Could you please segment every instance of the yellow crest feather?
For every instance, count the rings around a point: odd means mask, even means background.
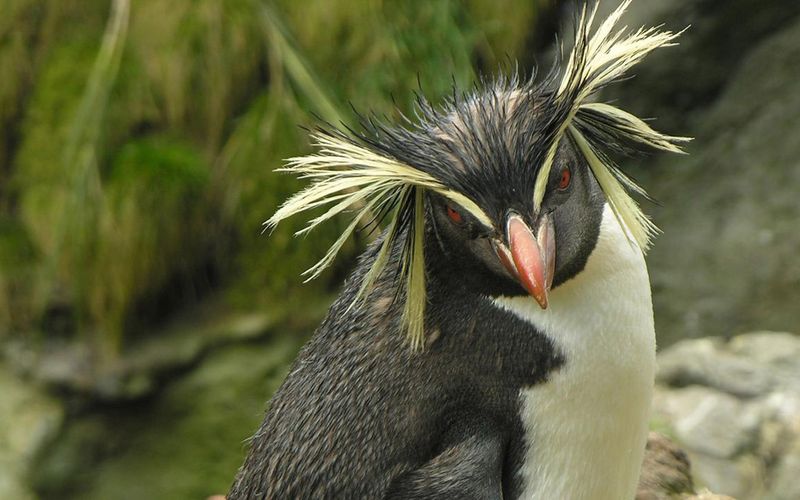
[[[670,152],[682,152],[677,143],[688,141],[688,138],[668,136],[654,130],[642,120],[627,112],[606,103],[591,103],[586,101],[602,87],[624,76],[629,69],[656,48],[669,46],[679,34],[652,28],[641,28],[628,35],[626,27],[617,29],[616,25],[632,0],[626,0],[590,35],[597,9],[596,4],[589,13],[583,6],[576,30],[574,47],[570,54],[560,83],[554,97],[559,107],[566,110],[564,118],[555,132],[536,177],[534,189],[534,208],[539,211],[544,197],[548,178],[560,142],[568,130],[586,159],[616,215],[625,225],[643,250],[648,248],[651,237],[657,229],[642,212],[638,205],[627,193],[626,188],[641,194],[645,191],[619,171],[601,155],[597,154],[598,147],[580,130],[588,123],[592,123],[608,135]]]
[[[353,302],[351,308],[367,296],[388,262],[392,249],[401,233],[399,211],[406,206],[411,208],[411,218],[401,259],[401,274],[405,279],[405,300],[402,321],[413,349],[421,349],[424,344],[424,313],[426,300],[424,250],[424,203],[425,189],[437,193],[456,203],[486,225],[491,225],[490,219],[476,203],[462,194],[452,190],[430,175],[394,159],[378,154],[342,134],[321,132],[312,135],[317,152],[311,155],[291,158],[281,170],[311,181],[310,185],[285,201],[265,224],[267,229],[272,229],[281,221],[291,216],[317,208],[328,207],[323,213],[313,218],[296,235],[305,234],[324,222],[344,212],[354,213],[349,224],[320,261],[303,273],[307,281],[316,278],[332,263],[346,241],[358,227],[359,222],[369,218],[371,214],[394,208],[394,212],[388,215],[388,225],[385,236],[371,267],[367,272]]]

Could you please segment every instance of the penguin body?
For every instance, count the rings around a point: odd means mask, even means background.
[[[346,312],[368,260],[368,256],[309,344],[304,347],[284,383],[272,399],[265,421],[253,440],[252,449],[228,498],[516,498],[524,486],[516,472],[526,452],[519,391],[542,382],[563,362],[550,341],[524,320],[497,307],[491,298],[433,283],[429,292],[430,323],[436,329],[423,355],[410,351],[401,333],[391,283],[382,281],[362,309]]]
[[[655,358],[655,343],[647,273],[641,253],[626,237],[614,216],[605,207],[597,241],[580,272],[552,291],[549,309],[542,311],[529,296],[485,295],[436,283],[430,291],[430,323],[436,331],[423,355],[411,352],[398,331],[390,281],[382,282],[363,309],[347,309],[375,248],[368,252],[313,339],[303,349],[272,401],[263,425],[253,438],[253,447],[228,498],[569,498],[616,499],[633,497],[645,444]]]
[[[322,128],[313,134],[319,153],[289,160],[287,169],[311,180],[310,186],[290,198],[267,223],[271,227],[290,215],[327,205],[328,210],[310,221],[307,231],[350,208],[355,215],[343,234],[309,274],[314,278],[328,265],[361,219],[387,219],[386,229],[359,260],[358,266],[312,339],[304,347],[275,395],[228,496],[229,500],[273,498],[437,498],[613,500],[633,498],[644,452],[655,362],[655,342],[649,281],[643,255],[655,228],[627,191],[643,193],[602,151],[628,152],[633,144],[674,152],[688,139],[660,134],[636,117],[609,104],[587,101],[595,91],[623,77],[630,67],[655,48],[670,44],[677,35],[648,28],[628,34],[614,27],[628,4],[627,0],[589,36],[595,11],[583,10],[577,26],[576,41],[560,82],[500,78],[437,109],[421,99],[417,126],[397,128],[366,119],[354,135]]]

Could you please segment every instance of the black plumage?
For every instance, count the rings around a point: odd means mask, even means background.
[[[350,307],[382,241],[376,241],[365,254],[312,340],[302,349],[285,382],[273,398],[263,425],[252,439],[252,448],[228,498],[490,498],[503,492],[505,498],[516,498],[520,488],[514,473],[523,445],[517,394],[521,387],[538,384],[563,361],[548,339],[525,322],[491,305],[490,295],[526,295],[519,283],[486,266],[466,242],[488,245],[487,229],[467,215],[458,231],[453,231],[443,213],[447,201],[433,193],[428,193],[424,247],[427,279],[426,344],[420,353],[409,348],[400,320],[403,300],[396,300],[403,238],[399,238],[381,278],[359,306]],[[555,283],[563,282],[581,270],[596,240],[604,197],[585,164],[575,169],[573,206],[561,208],[558,216],[581,221],[556,236],[562,250],[557,256]],[[529,180],[523,189],[509,189],[509,194],[488,206],[530,210],[523,194],[534,188]],[[564,147],[556,162],[573,164],[579,161],[571,147]],[[480,122],[469,125],[473,133],[481,134]],[[557,195],[546,199],[547,206],[561,202]],[[496,188],[496,181],[482,187],[489,192]],[[438,129],[430,128],[434,141]]]
[[[393,298],[397,284],[390,276],[399,259],[393,258],[385,279],[379,281],[362,308],[347,309],[377,249],[374,245],[364,257],[312,340],[302,350],[283,385],[273,397],[267,417],[252,441],[252,448],[228,498],[492,498],[504,490],[506,498],[514,498],[518,487],[511,472],[523,445],[516,396],[520,386],[538,383],[562,362],[549,341],[524,322],[494,308],[475,288],[483,285],[477,277],[471,287],[452,272],[441,251],[429,233],[429,270],[428,338],[424,356],[409,349],[401,329],[399,305]],[[498,289],[512,284],[495,283]]]
[[[514,76],[489,81],[436,107],[420,97],[417,116],[398,127],[364,118],[360,129],[343,132],[325,126],[314,133],[320,150],[314,155],[292,159],[287,169],[311,180],[311,186],[291,199],[267,223],[272,226],[284,218],[314,207],[329,206],[329,211],[310,222],[310,228],[356,205],[355,216],[342,238],[310,273],[314,277],[331,262],[342,242],[362,218],[386,219],[389,226],[364,255],[314,336],[302,350],[274,398],[227,498],[517,498],[521,493],[523,450],[536,444],[526,441],[520,414],[520,390],[543,383],[570,360],[538,328],[495,305],[494,297],[532,296],[545,309],[548,291],[580,274],[597,244],[605,204],[609,204],[620,222],[629,228],[633,244],[645,248],[652,228],[624,189],[640,190],[615,168],[603,150],[618,151],[636,144],[674,151],[682,139],[659,134],[635,117],[613,107],[586,101],[594,91],[618,78],[650,50],[668,44],[675,35],[650,29],[623,36],[611,30],[627,2],[589,37],[594,11],[582,14],[573,50],[564,68],[539,82]]]

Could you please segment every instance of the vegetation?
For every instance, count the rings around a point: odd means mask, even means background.
[[[387,2],[370,0],[111,0],[1,0],[0,5],[0,203],[0,335],[80,336],[107,359],[115,356],[131,337],[181,308],[213,293],[240,307],[287,307],[286,297],[318,293],[341,282],[341,268],[312,284],[301,285],[297,275],[322,254],[340,228],[322,228],[312,237],[299,240],[291,237],[302,221],[291,221],[266,239],[260,225],[298,185],[294,179],[272,172],[285,157],[302,153],[308,142],[300,126],[314,124],[314,114],[333,123],[352,121],[349,103],[359,110],[389,115],[413,110],[414,92],[420,88],[435,101],[450,92],[453,84],[468,88],[478,71],[489,72],[524,56],[541,3],[519,0],[503,3],[479,0]],[[358,242],[346,250],[354,256]]]

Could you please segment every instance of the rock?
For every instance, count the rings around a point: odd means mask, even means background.
[[[783,456],[775,467],[774,477],[772,481],[772,486],[770,494],[765,496],[765,500],[788,500],[800,498],[800,440],[795,439],[794,446]]]
[[[712,493],[707,490],[705,490],[697,494],[689,496],[683,497],[686,500],[735,500],[731,497],[726,495],[720,495]]]
[[[736,336],[729,340],[719,337],[711,337],[681,342],[659,352],[657,382],[674,387],[682,387],[694,384],[709,387],[742,398],[759,396],[781,389],[787,389],[792,393],[797,390],[800,377],[800,358],[798,337],[789,333],[779,332],[759,332]],[[775,402],[789,404],[790,399]]]
[[[745,356],[754,361],[776,365],[788,364],[796,368],[796,360],[800,355],[800,345],[797,341],[797,336],[789,333],[763,331],[739,335],[729,343],[728,349],[736,355]]]
[[[682,443],[691,443],[691,448],[703,454],[721,458],[731,458],[744,451],[752,449],[755,445],[761,418],[760,406],[753,403],[742,402],[731,396],[705,387],[695,386],[671,391],[667,397],[656,395],[656,404],[662,415],[669,415],[676,436]]]
[[[692,451],[688,451],[692,459],[693,472],[700,482],[713,491],[724,493],[738,499],[755,499],[762,498],[764,491],[764,473],[763,468],[753,456],[744,456],[734,460],[716,457]]]
[[[636,500],[667,500],[671,499],[692,500],[734,500],[727,496],[713,494],[706,490],[696,493],[694,488],[689,460],[685,452],[665,436],[652,431],[649,435],[639,483],[636,495]]]
[[[725,349],[725,340],[721,338],[705,338],[689,343],[680,343],[662,352],[659,359],[658,381],[676,387],[698,384],[717,389],[736,396],[745,397],[757,396],[771,389],[776,383],[771,372],[763,368],[764,365],[751,363],[748,359],[728,353]]]
[[[51,340],[33,345],[19,341],[11,341],[2,345],[4,357],[17,370],[47,386],[76,395],[88,400],[115,401],[131,401],[147,397],[159,388],[162,381],[194,365],[206,354],[222,346],[249,341],[267,336],[278,326],[298,331],[312,331],[329,306],[330,298],[326,295],[304,302],[304,315],[295,314],[294,310],[287,308],[269,313],[259,312],[243,313],[229,310],[220,303],[206,303],[194,310],[186,313],[169,324],[132,343],[121,355],[109,361],[96,355],[87,343],[79,339],[69,341]]]
[[[0,498],[24,500],[37,498],[27,485],[27,478],[34,460],[51,441],[60,429],[64,414],[63,407],[35,385],[22,380],[8,370],[5,365],[0,364],[0,419]]]
[[[800,379],[800,365],[797,361],[800,357],[800,345],[797,341],[797,336],[790,333],[766,332],[758,332],[736,336],[728,345],[727,349],[734,355],[747,359],[760,365],[770,367],[777,379],[776,382],[781,385],[795,387]]]
[[[42,497],[95,499],[202,498],[226,492],[244,458],[247,440],[258,427],[269,395],[278,387],[303,340],[302,336],[282,335],[236,345],[220,346],[200,360],[192,370],[171,380],[145,400],[100,404],[68,423],[59,438],[38,463],[31,476],[35,489]]]
[[[800,337],[784,333],[757,332],[734,337],[729,340],[712,338],[681,341],[659,354],[658,384],[654,400],[655,420],[674,437],[688,454],[697,483],[710,487],[714,491],[745,499],[797,500],[800,474],[800,357]]]

